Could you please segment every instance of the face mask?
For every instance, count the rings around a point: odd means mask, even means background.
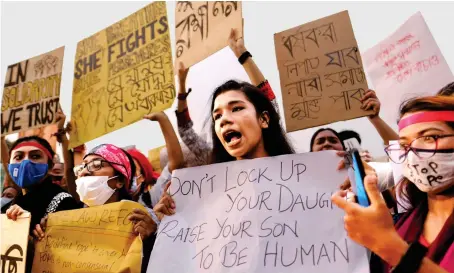
[[[2,207],[7,204],[13,200],[13,198],[1,197],[1,207]]]
[[[445,189],[449,187],[449,184],[454,184],[454,153],[450,152],[443,152],[437,151],[436,154],[429,158],[421,158],[411,151],[410,150],[404,163],[403,170],[403,175],[418,187],[422,192],[436,192],[441,188]],[[424,152],[419,152],[420,156]],[[428,153],[433,154],[433,151]]]
[[[56,184],[61,185],[61,182],[63,178],[63,176],[52,176],[52,182]]]
[[[13,180],[19,187],[23,188],[27,188],[39,182],[47,175],[48,169],[48,163],[36,163],[29,160],[24,160],[20,163],[9,164],[8,167],[9,172]]]
[[[103,205],[113,194],[115,190],[109,187],[107,183],[110,179],[116,178],[116,176],[110,178],[106,176],[86,176],[80,178],[76,180],[77,192],[79,194],[81,201],[90,207],[93,206]]]
[[[134,192],[136,191],[138,186],[137,185],[137,177],[134,177],[133,180],[131,187],[131,191]]]

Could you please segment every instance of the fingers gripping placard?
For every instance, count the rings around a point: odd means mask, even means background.
[[[153,2],[135,13],[103,30],[79,42],[77,46],[75,63],[73,97],[71,117],[74,127],[71,133],[70,146],[74,147],[140,120],[144,115],[165,110],[171,106],[175,97],[174,75],[169,32],[169,26],[165,2]]]
[[[9,66],[7,69],[2,101],[1,124],[1,134],[2,136],[45,126],[54,123],[59,105],[60,89],[64,50],[64,46],[46,53]]]
[[[140,272],[142,253],[142,242],[133,232],[133,223],[128,219],[134,208],[146,209],[138,203],[126,201],[127,202],[118,202],[106,205],[83,209],[58,212],[49,215],[45,236],[36,246],[32,272],[57,272],[61,273],[70,272]]]
[[[363,69],[360,53],[353,31],[348,12],[344,11],[279,33],[274,35],[276,54],[283,98],[287,131],[294,131],[343,120],[355,118],[367,115],[366,111],[361,110],[361,100],[368,87]]]
[[[147,272],[328,272],[367,272],[368,264],[365,250],[348,239],[343,226],[343,212],[331,204],[330,198],[347,174],[335,171],[339,160],[333,151],[307,154],[284,156],[219,164],[174,171],[170,191],[176,203],[176,215],[164,218],[160,225],[157,238]],[[319,171],[322,164],[324,171]]]

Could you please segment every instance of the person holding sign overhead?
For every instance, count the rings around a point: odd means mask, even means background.
[[[332,201],[346,213],[344,219],[346,231],[351,239],[369,249],[380,257],[382,261],[371,260],[371,266],[372,272],[421,272],[454,272],[454,132],[454,98],[446,96],[434,96],[417,98],[406,102],[401,108],[400,112],[399,133],[399,144],[388,146],[386,150],[391,160],[398,164],[403,164],[404,181],[397,194],[411,205],[408,212],[403,216],[395,226],[384,201],[377,188],[377,178],[368,174],[364,180],[365,187],[371,202],[370,207],[362,207],[357,204],[345,200],[346,192],[342,191],[332,195]]]
[[[193,122],[190,117],[187,102],[187,98],[192,89],[189,89],[186,93],[186,79],[190,68],[185,68],[181,62],[178,73],[179,81],[179,85],[178,104],[176,114],[179,134],[182,140],[189,149],[190,149],[203,165],[210,163],[211,146],[193,130]],[[250,79],[251,83],[257,87],[273,104],[278,114],[279,114],[275,95],[270,85],[260,70],[255,63],[250,52],[246,49],[243,38],[239,37],[238,30],[232,28],[229,38],[229,47],[235,55]]]

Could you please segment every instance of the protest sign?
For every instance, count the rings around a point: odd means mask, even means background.
[[[330,197],[345,179],[346,172],[335,171],[340,158],[332,151],[262,158],[253,160],[245,160],[178,170],[174,171],[171,183],[170,192],[176,203],[176,215],[164,218],[160,225],[147,272],[219,272],[279,273],[296,272],[368,272],[368,261],[365,249],[350,241],[344,229],[343,212],[332,203]]]
[[[79,42],[76,51],[71,119],[73,126],[70,136],[70,148],[75,147],[113,131],[117,130],[142,119],[144,115],[165,110],[171,106],[175,97],[174,75],[167,14],[165,2],[159,1],[148,5],[135,13],[99,32]]]
[[[41,127],[55,122],[57,112],[59,107],[60,87],[64,50],[64,46],[38,56],[10,65],[7,69],[2,101],[1,124],[1,136]]]
[[[347,10],[339,13],[305,24],[281,32],[274,35],[275,48],[283,99],[284,111],[287,131],[289,132],[343,120],[351,119],[367,115],[367,112],[361,109],[361,99],[368,88],[362,65],[361,57]]]
[[[2,214],[0,219],[1,231],[1,272],[13,272],[24,273],[25,269],[28,240],[31,216],[30,213],[26,212],[19,216],[16,221],[11,220],[7,218],[6,214]]]
[[[142,242],[133,232],[133,223],[127,219],[133,209],[138,208],[145,210],[143,206],[135,202],[123,201],[105,205],[76,210],[64,211],[50,214],[48,220],[44,239],[37,243],[35,253],[32,272],[57,272],[61,273],[70,272],[134,272],[139,273],[141,269],[142,251]]]
[[[415,97],[426,95],[435,95],[437,91],[450,82],[454,81],[454,77],[434,39],[421,13],[419,12],[410,17],[398,30],[375,46],[368,50],[363,55],[365,68],[377,93],[377,95],[382,102],[382,108],[381,115],[386,122],[397,129],[396,121],[400,115],[398,115],[399,107],[403,101]]]
[[[239,36],[243,38],[242,3],[239,1],[215,1],[211,2],[187,1],[178,1],[176,4],[175,16],[176,34],[176,54],[177,62],[183,62],[185,67],[189,67],[203,60],[228,45],[228,39],[232,28],[239,30]]]
[[[149,150],[148,153],[148,159],[151,164],[153,168],[156,172],[160,172],[162,171],[161,166],[160,154],[161,150],[165,147],[165,145]]]
[[[56,151],[57,145],[57,140],[55,136],[52,135],[58,132],[58,125],[56,124],[52,124],[46,126],[34,129],[19,132],[19,138],[30,136],[38,136],[47,140],[51,146],[54,151]]]

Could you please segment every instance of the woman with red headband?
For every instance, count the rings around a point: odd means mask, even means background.
[[[12,205],[6,212],[8,218],[14,220],[25,211],[30,212],[31,218],[30,231],[40,226],[40,220],[50,213],[60,211],[81,208],[71,195],[66,192],[59,186],[53,183],[50,173],[53,166],[53,158],[55,154],[50,145],[46,140],[36,136],[31,136],[18,139],[12,146],[9,152],[10,158],[8,168],[11,177],[16,184],[23,189],[24,195],[19,195],[12,201]],[[28,247],[26,265],[26,272],[31,272],[31,268],[33,261],[34,248],[31,242]]]
[[[53,183],[50,175],[53,165],[53,158],[55,154],[50,145],[46,140],[36,136],[31,136],[18,139],[12,146],[10,152],[10,159],[8,169],[10,175],[15,183],[24,190],[25,194],[17,197],[13,204],[7,211],[8,218],[15,220],[25,210],[31,212],[31,230],[35,227],[45,215],[53,212],[81,208],[71,195],[66,192],[59,186]]]
[[[371,259],[371,268],[372,272],[386,273],[391,272],[418,272],[423,273],[454,272],[454,97],[440,96],[416,98],[407,102],[401,108],[401,119],[399,123],[399,144],[386,147],[386,151],[391,160],[402,165],[404,178],[397,194],[406,202],[410,204],[409,211],[394,225],[385,202],[377,189],[377,180],[375,176],[367,175],[364,181],[366,190],[371,202],[370,207],[362,207],[353,202],[349,202],[344,199],[346,195],[345,191],[336,193],[332,198],[333,202],[346,212],[345,218],[345,228],[350,238],[369,249],[381,258],[381,261]]]

